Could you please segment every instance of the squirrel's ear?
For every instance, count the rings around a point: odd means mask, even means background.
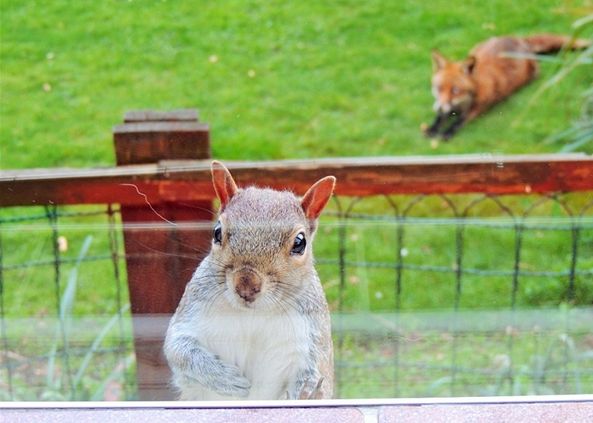
[[[329,200],[333,192],[336,182],[336,178],[333,176],[328,176],[321,179],[311,186],[301,200],[301,204],[307,218],[312,220],[317,219]]]
[[[231,199],[236,193],[238,189],[236,184],[232,176],[226,167],[221,163],[217,161],[213,161],[211,165],[212,176],[213,184],[216,194],[220,200],[221,204],[221,210],[223,210],[230,201]]]
[[[432,51],[433,73],[441,69],[447,64],[447,60],[438,50],[434,49]]]

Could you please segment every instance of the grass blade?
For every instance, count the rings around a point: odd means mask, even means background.
[[[75,376],[74,381],[74,388],[78,387],[84,374],[86,371],[94,354],[98,349],[101,343],[105,337],[117,322],[122,314],[129,310],[130,307],[128,303],[117,313],[110,319],[97,336],[94,340],[90,348],[86,353],[80,366]]]
[[[93,237],[90,235],[85,238],[74,267],[70,272],[66,288],[60,302],[59,311],[59,321],[55,331],[54,340],[50,350],[48,359],[46,383],[48,389],[57,389],[58,382],[55,378],[55,364],[58,347],[58,343],[62,340],[64,349],[67,349],[69,324],[71,319],[71,313],[73,306],[75,297],[78,278],[78,270],[84,258],[87,254],[91,244]]]

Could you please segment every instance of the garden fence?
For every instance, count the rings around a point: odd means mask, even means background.
[[[593,159],[585,154],[520,156],[480,155],[445,157],[368,158],[226,163],[240,186],[254,184],[303,193],[312,182],[331,173],[338,178],[336,195],[322,220],[316,242],[316,258],[333,314],[337,393],[341,397],[366,397],[547,393],[581,393],[593,388],[593,337],[589,304],[593,298]],[[191,110],[170,113],[132,112],[114,132],[118,167],[98,169],[46,169],[3,171],[0,175],[0,319],[2,344],[0,390],[6,399],[114,399],[172,399],[168,370],[162,354],[163,333],[190,276],[209,246],[215,196],[210,183],[208,129]],[[30,310],[29,304],[44,304],[41,310]]]

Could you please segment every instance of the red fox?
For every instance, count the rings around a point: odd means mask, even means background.
[[[436,100],[434,108],[437,114],[433,123],[423,130],[428,137],[439,137],[445,140],[451,138],[462,125],[478,116],[496,103],[504,99],[536,77],[538,72],[538,62],[532,58],[510,57],[512,55],[526,55],[536,53],[554,53],[564,48],[581,49],[592,45],[589,41],[580,39],[574,40],[569,37],[547,34],[522,37],[493,37],[476,46],[465,60],[457,62],[450,61],[434,49],[432,55],[433,65],[432,92]]]

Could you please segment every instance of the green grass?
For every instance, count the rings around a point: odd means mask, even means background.
[[[8,168],[110,165],[114,163],[110,129],[122,119],[123,113],[129,109],[199,107],[202,119],[211,124],[214,156],[223,159],[254,159],[332,156],[433,154],[481,152],[502,153],[530,153],[559,150],[559,144],[545,145],[542,139],[566,128],[577,115],[582,101],[579,96],[593,81],[590,67],[581,66],[555,89],[545,93],[525,115],[521,115],[541,79],[463,130],[456,139],[433,150],[419,132],[420,123],[431,121],[430,50],[437,47],[450,57],[461,58],[479,41],[497,34],[570,33],[572,22],[587,13],[588,1],[546,1],[517,4],[508,0],[484,3],[473,1],[454,6],[443,0],[422,4],[414,1],[253,2],[228,0],[217,2],[128,1],[72,2],[64,0],[31,2],[2,0],[0,18],[1,101],[0,118],[0,167]],[[542,79],[550,76],[558,66],[542,63]]]
[[[569,271],[571,263],[571,233],[569,228],[555,231],[549,223],[546,229],[525,229],[523,233],[516,302],[518,308],[552,306],[564,303],[587,305],[593,301],[593,286],[591,282],[593,263],[593,231],[590,225],[582,230],[577,244],[578,256],[576,271],[581,273],[575,280],[575,295],[573,300],[569,295]],[[456,265],[457,255],[456,238],[458,227],[454,222],[443,221],[439,224],[425,223],[408,224],[404,226],[403,263],[407,267],[402,271],[400,305],[402,310],[453,310],[457,288]],[[396,303],[397,226],[392,222],[349,221],[346,228],[344,285],[342,310],[352,312],[373,312],[394,310]],[[508,309],[512,306],[513,275],[515,260],[515,230],[507,227],[485,227],[483,222],[479,225],[465,225],[463,232],[462,269],[459,305],[460,309]],[[323,223],[316,241],[316,257],[320,262],[317,267],[324,282],[332,310],[340,310],[340,286],[338,228],[330,222]],[[536,272],[549,272],[555,275],[541,275]]]
[[[370,336],[366,333],[347,332],[344,336],[342,350],[336,349],[336,362],[340,372],[340,398],[359,398],[362,392],[369,398],[398,396],[405,397],[477,396],[514,395],[571,394],[590,391],[593,386],[591,350],[588,338],[589,332],[586,328],[572,329],[567,333],[565,328],[561,328],[515,327],[511,336],[504,327],[483,331],[472,329],[455,333],[444,329],[436,329],[433,322],[431,329],[411,330],[404,328],[391,333],[387,331],[381,336]],[[430,318],[443,320],[452,319],[452,315],[443,313],[427,317],[419,313],[406,316],[422,323]],[[547,316],[562,322],[562,312],[548,310]],[[478,314],[474,316],[463,316],[469,319],[484,318]],[[509,349],[509,342],[513,343],[513,349]],[[334,347],[340,342],[335,338]],[[457,369],[453,377],[453,366]]]
[[[56,289],[56,272],[52,230],[46,219],[36,219],[4,223],[1,228],[3,277],[4,283],[4,313],[10,317],[43,317],[55,315],[58,305]],[[60,291],[62,295],[66,285],[69,272],[76,267],[75,260],[87,235],[93,238],[87,257],[79,266],[77,299],[73,306],[72,313],[76,316],[107,314],[111,315],[117,312],[119,308],[116,299],[119,294],[123,305],[128,302],[128,296],[125,261],[122,256],[118,261],[119,273],[119,287],[115,276],[113,263],[111,257],[109,228],[107,218],[92,216],[63,216],[58,218],[58,234],[67,241],[67,250],[59,252],[59,277]],[[18,211],[23,215],[18,218],[29,216],[42,216],[46,213],[42,207],[0,209],[0,217],[7,219],[12,216],[10,212]],[[86,207],[67,208],[61,212],[104,212],[106,208],[91,206]],[[123,254],[123,241],[121,232],[116,230],[119,254]]]
[[[568,128],[581,113],[582,94],[593,85],[591,66],[581,66],[530,104],[540,85],[558,70],[558,64],[542,62],[540,79],[465,128],[450,142],[433,146],[420,134],[420,124],[432,120],[430,49],[437,48],[451,58],[463,58],[475,44],[491,36],[504,34],[527,35],[541,32],[570,33],[572,22],[590,12],[591,1],[487,2],[472,1],[457,5],[443,0],[423,3],[411,1],[260,2],[229,0],[214,2],[111,0],[97,2],[0,0],[0,169],[67,166],[105,166],[114,164],[111,129],[131,109],[199,108],[201,120],[211,124],[214,158],[246,160],[348,156],[484,153],[490,154],[556,152],[568,141],[547,142],[548,137]],[[11,318],[54,316],[57,308],[53,266],[4,270],[4,312]],[[347,267],[344,310],[360,312],[394,310],[394,269]],[[111,261],[84,262],[79,268],[79,287],[72,314],[110,316],[117,311]],[[452,267],[455,260],[455,226],[413,225],[405,229],[406,263]],[[455,273],[405,270],[401,301],[403,310],[451,308],[455,293]],[[464,266],[477,269],[512,269],[514,232],[468,227]],[[2,225],[3,265],[52,258],[51,230],[44,224],[23,223]],[[570,233],[532,230],[526,234],[522,264],[525,270],[565,270],[570,262]],[[348,228],[347,260],[394,263],[394,224],[351,224]],[[464,276],[460,306],[465,309],[508,308],[511,289],[508,276]],[[60,217],[61,232],[71,243],[63,258],[75,258],[86,235],[94,235],[89,257],[109,253],[109,242],[103,220]],[[557,306],[566,299],[566,278],[521,277],[517,302],[520,307]],[[318,259],[337,259],[337,228],[326,218],[316,242]],[[345,396],[378,395],[391,388],[365,378],[365,368],[344,387]],[[394,357],[378,343],[356,340],[349,341],[351,361]],[[337,307],[339,278],[335,265],[318,266],[334,311]],[[590,270],[593,265],[593,236],[589,228],[580,235],[578,270]],[[414,216],[452,216],[440,199],[430,199],[415,206]],[[421,360],[432,358],[438,339],[408,346],[405,355]],[[409,389],[405,395],[446,395],[446,382],[438,382],[445,373],[430,375],[432,390]],[[584,277],[577,280],[577,303],[590,304],[593,299],[591,281]],[[356,212],[390,212],[388,207],[372,200],[361,203]],[[0,209],[1,218],[43,213],[42,209]],[[483,204],[471,216],[499,217],[502,213],[492,204]],[[10,345],[17,351],[39,351],[22,340]],[[537,354],[527,346],[518,348],[523,363]],[[482,342],[477,335],[459,353],[470,358],[472,345]],[[542,216],[564,217],[557,207],[546,207]],[[35,398],[23,379],[21,398]],[[110,369],[104,369],[88,385],[95,387]],[[62,266],[62,290],[72,265]],[[422,386],[424,373],[405,379]],[[593,146],[589,141],[580,149],[591,154]],[[523,207],[522,198],[510,201],[516,207]],[[581,206],[587,199],[575,199]]]

